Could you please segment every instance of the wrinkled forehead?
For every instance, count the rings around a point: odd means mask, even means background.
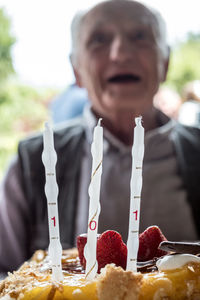
[[[115,23],[118,24],[120,23],[123,24],[127,23],[146,25],[152,27],[153,32],[156,28],[157,24],[156,19],[152,12],[146,7],[140,3],[133,1],[128,1],[112,1],[104,2],[96,6],[87,13],[84,17],[82,24],[82,33],[85,28],[88,31],[98,27],[101,28],[101,26]]]

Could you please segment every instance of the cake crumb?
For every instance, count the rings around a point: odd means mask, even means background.
[[[139,293],[142,282],[142,274],[140,273],[134,273],[130,271],[125,271],[120,267],[116,267],[112,264],[105,266],[98,278],[97,285],[97,290],[98,298],[102,300],[108,300],[112,299],[119,300],[138,300],[139,298]]]

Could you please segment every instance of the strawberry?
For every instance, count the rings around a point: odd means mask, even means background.
[[[85,233],[80,235],[77,238],[77,247],[79,255],[80,262],[84,269],[85,269],[86,265],[86,261],[84,255],[84,248],[87,242],[87,234]],[[100,235],[101,234],[97,234],[97,242],[98,240],[98,239]]]
[[[99,274],[101,268],[103,268],[107,264],[113,263],[117,266],[120,266],[125,269],[126,268],[127,252],[127,246],[124,244],[120,234],[115,231],[109,230],[97,236],[97,251],[98,271]],[[139,238],[139,242],[138,261],[145,261],[153,259],[155,257],[160,257],[168,253],[158,248],[160,243],[166,239],[159,228],[156,226],[152,226],[147,228],[144,232],[140,234]],[[79,254],[80,262],[85,270],[86,265],[86,261],[84,257],[84,248],[87,241],[87,234],[83,234],[77,237],[77,246]]]
[[[85,261],[84,254],[84,248],[87,241],[87,234],[85,233],[86,234],[82,234],[77,237],[77,247],[79,255],[80,262],[84,269],[85,269],[86,259]]]
[[[117,266],[122,266],[125,270],[126,266],[127,252],[127,248],[125,244],[123,242],[121,236],[118,232],[109,230],[103,233],[97,237],[97,253],[98,269],[98,273],[100,272],[101,268],[102,268],[107,264],[113,263]],[[85,245],[87,241],[87,234],[83,234],[77,237],[77,246],[81,265],[85,268],[86,264],[85,258],[83,253]]]
[[[113,263],[117,266],[120,266],[125,269],[126,268],[127,252],[127,247],[124,243],[121,236],[118,232],[110,230],[108,230],[101,234],[97,242],[97,254],[98,268],[98,272],[107,264]]]
[[[160,257],[167,254],[165,251],[158,249],[159,245],[161,242],[166,240],[165,236],[162,233],[158,226],[149,226],[144,232],[140,234],[139,239],[139,246],[138,257],[138,261],[145,261],[153,259],[155,257]]]

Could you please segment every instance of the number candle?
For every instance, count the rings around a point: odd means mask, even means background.
[[[103,149],[103,129],[100,125],[101,119],[99,119],[98,123],[94,130],[93,138],[93,142],[91,147],[92,159],[93,157],[92,166],[92,171],[91,180],[89,188],[89,198],[90,196],[89,210],[88,227],[87,242],[84,249],[84,254],[86,261],[86,278],[92,280],[95,276],[97,272],[98,268],[96,257],[97,232],[98,228],[98,221],[100,210],[100,204],[99,200],[100,196],[100,189],[102,169]]]
[[[133,271],[137,271],[137,256],[139,245],[139,230],[140,208],[141,193],[142,185],[142,167],[144,152],[144,129],[141,124],[142,117],[137,117],[139,118],[135,118],[136,127],[134,129],[134,141],[132,149],[132,172],[130,184],[131,194],[130,202],[129,225],[129,229],[127,245],[128,252],[127,255],[127,270]]]
[[[56,174],[55,167],[57,159],[57,156],[54,148],[53,133],[52,129],[47,122],[45,125],[45,130],[43,135],[43,139],[44,147],[42,155],[42,160],[45,167],[46,178],[45,191],[46,196],[47,200],[48,209],[48,213],[49,233],[50,241],[48,250],[51,261],[52,267],[52,279],[55,281],[62,281],[63,279],[62,268],[61,263],[62,249],[60,241],[59,231],[59,227],[58,210],[57,204],[58,188],[56,180]]]

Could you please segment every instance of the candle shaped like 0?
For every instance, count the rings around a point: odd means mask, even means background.
[[[56,173],[55,168],[57,160],[57,156],[54,147],[53,133],[52,129],[47,122],[45,125],[45,130],[43,135],[43,139],[44,147],[42,155],[42,160],[45,167],[46,178],[45,191],[46,196],[47,200],[48,210],[49,235],[50,241],[48,250],[52,266],[52,279],[55,281],[62,281],[63,279],[62,268],[61,263],[62,249],[60,241],[59,228],[58,210],[57,203],[58,192],[58,188],[56,180]]]
[[[126,269],[135,272],[137,271],[137,257],[139,245],[139,232],[140,210],[141,193],[142,185],[142,168],[144,153],[144,129],[141,123],[142,117],[137,117],[139,118],[135,118],[136,127],[134,129],[134,141],[132,149],[132,171],[130,184],[131,194],[130,201],[129,224],[129,228],[127,246],[128,253],[127,254],[127,265]]]
[[[101,119],[99,119],[97,126],[94,128],[93,141],[91,148],[92,158],[93,158],[92,165],[92,170],[91,181],[89,187],[89,196],[90,200],[89,207],[88,230],[87,238],[87,242],[84,249],[84,254],[86,261],[86,278],[90,280],[94,279],[98,269],[98,264],[96,258],[97,231],[98,229],[98,220],[100,212],[100,204],[99,200],[100,196],[100,189],[102,169],[103,149],[103,129],[100,125]]]

